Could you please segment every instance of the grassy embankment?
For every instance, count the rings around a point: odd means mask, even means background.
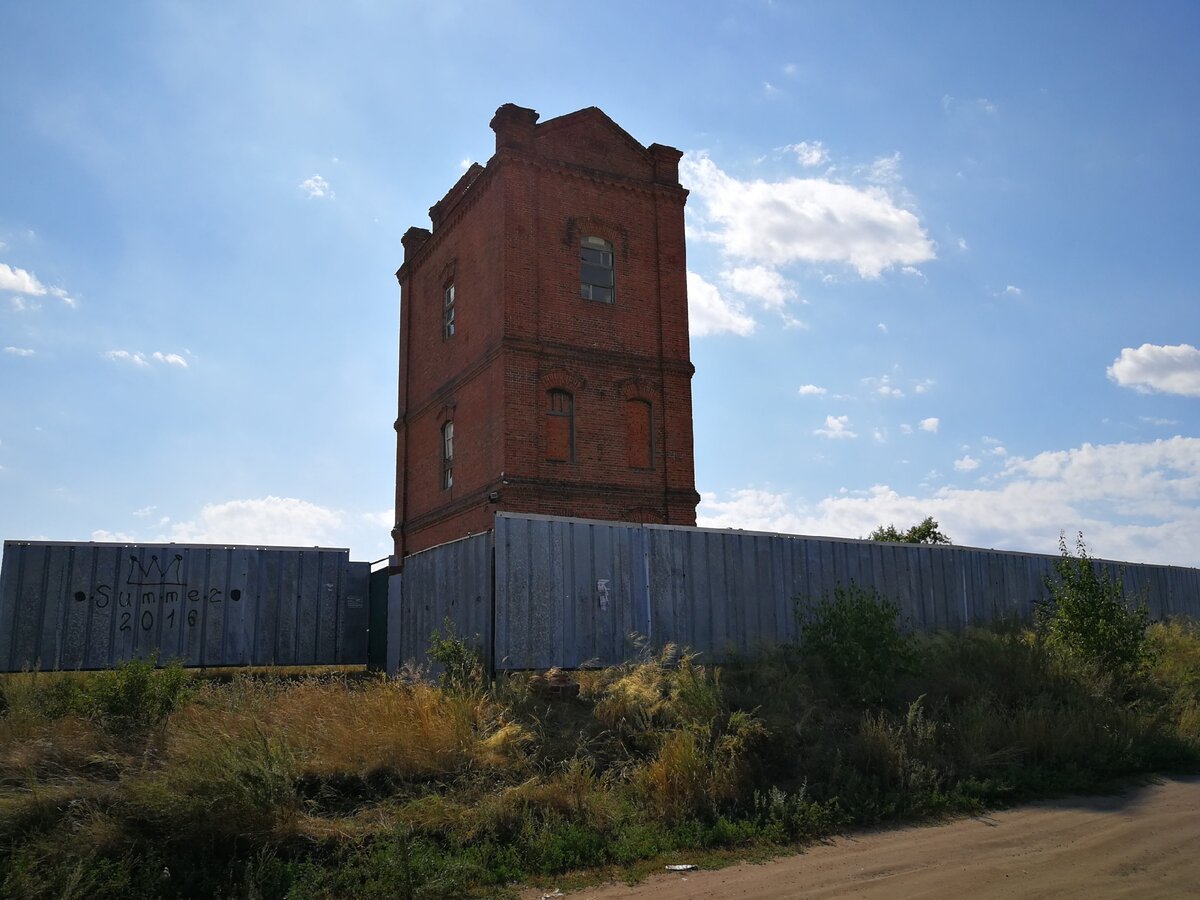
[[[1037,632],[1015,627],[921,636],[896,628],[894,606],[850,589],[813,610],[805,644],[718,670],[668,650],[619,668],[577,672],[578,697],[548,696],[519,674],[485,685],[458,642],[442,642],[440,655],[451,663],[441,685],[342,674],[293,678],[248,675],[220,681],[135,663],[111,673],[7,676],[0,680],[0,895],[7,897],[436,897],[494,893],[516,880],[545,878],[581,868],[634,867],[647,860],[690,861],[724,851],[754,854],[857,826],[963,812],[1049,793],[1088,790],[1133,773],[1200,769],[1200,629],[1185,623],[1143,626],[1133,654],[1116,661],[1080,653],[1048,617]]]

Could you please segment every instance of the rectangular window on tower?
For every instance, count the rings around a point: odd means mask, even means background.
[[[450,489],[453,485],[454,432],[454,421],[448,421],[443,424],[441,431],[442,437],[442,490]]]
[[[546,457],[547,461],[574,462],[574,405],[572,395],[565,390],[555,389],[548,392],[548,407],[546,415]]]
[[[581,298],[613,304],[615,286],[613,256],[613,245],[607,241],[597,237],[582,237],[580,249]]]
[[[451,338],[455,333],[455,286],[452,281],[443,288],[443,340]]]

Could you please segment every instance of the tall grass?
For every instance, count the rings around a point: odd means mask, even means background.
[[[138,662],[109,673],[7,676],[0,680],[0,895],[7,897],[457,897],[492,894],[510,882],[584,868],[628,866],[656,857],[699,859],[711,851],[799,842],[855,825],[974,810],[998,802],[1099,786],[1136,772],[1200,769],[1200,630],[1186,622],[1154,625],[1146,633],[1146,664],[1116,692],[1093,667],[1014,623],[959,635],[908,633],[884,600],[850,589],[812,607],[806,643],[718,669],[676,647],[650,652],[623,666],[577,673],[578,696],[549,693],[518,673],[484,685],[465,650],[441,648],[455,665],[441,685],[341,673],[286,679],[258,673],[216,681]]]

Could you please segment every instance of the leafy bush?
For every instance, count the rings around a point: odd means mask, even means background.
[[[887,542],[938,545],[952,545],[951,539],[939,530],[938,522],[931,517],[926,517],[923,521],[902,532],[897,529],[893,524],[878,527],[868,536],[868,540]]]
[[[873,589],[860,587],[852,582],[848,587],[837,586],[832,596],[810,605],[802,613],[800,648],[805,658],[814,661],[832,677],[837,687],[850,698],[863,703],[882,702],[894,687],[897,676],[911,668],[913,656],[912,641],[899,625],[900,608],[897,604],[884,598]]]
[[[41,716],[50,720],[73,716],[87,720],[114,734],[136,733],[162,724],[172,712],[187,702],[195,691],[195,682],[177,659],[160,668],[152,659],[129,659],[115,668],[86,674],[68,673],[32,674],[29,683],[33,706]]]
[[[447,691],[463,693],[481,689],[487,681],[481,651],[458,636],[453,622],[447,617],[441,630],[434,630],[430,635],[429,657],[443,668],[437,682]]]
[[[1088,555],[1082,534],[1077,536],[1075,556],[1070,553],[1064,535],[1060,535],[1060,557],[1054,562],[1058,580],[1047,579],[1048,598],[1036,610],[1038,633],[1050,649],[1064,658],[1080,665],[1095,677],[1123,687],[1144,673],[1153,660],[1153,648],[1147,637],[1149,615],[1144,595],[1130,602],[1125,596],[1122,577],[1096,565]]]

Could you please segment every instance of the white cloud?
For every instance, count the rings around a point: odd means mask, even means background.
[[[59,299],[68,307],[75,309],[78,305],[78,301],[69,295],[67,291],[60,287],[47,287],[31,272],[18,267],[13,267],[0,263],[0,291],[7,291],[31,297],[51,295]],[[9,298],[11,307],[16,311],[36,310],[40,308],[39,302],[26,300],[21,297],[15,296]]]
[[[857,437],[856,433],[848,429],[849,417],[845,415],[839,416],[828,415],[825,420],[824,428],[815,429],[813,433],[832,439],[852,439]]]
[[[4,346],[4,352],[11,355],[19,357],[30,357],[36,354],[33,349],[16,347],[14,346]]]
[[[1200,438],[1177,437],[1150,443],[1083,446],[1065,451],[1049,451],[1028,459],[1010,458],[997,486],[970,488],[941,487],[920,495],[902,495],[885,485],[828,497],[810,506],[784,493],[749,488],[725,494],[703,493],[698,515],[699,525],[818,535],[862,537],[882,523],[917,523],[931,514],[958,544],[1056,554],[1058,534],[1082,531],[1092,554],[1109,559],[1196,566],[1196,536],[1200,531]]]
[[[928,417],[919,421],[918,426],[921,430],[933,433],[937,433],[940,423],[939,417]]]
[[[782,150],[795,154],[799,165],[806,167],[814,167],[820,165],[828,160],[828,153],[820,141],[809,142],[804,141],[786,146]]]
[[[911,425],[903,422],[900,426],[901,433],[907,435],[913,433],[913,429]]]
[[[1124,348],[1119,356],[1107,370],[1108,377],[1119,385],[1132,388],[1142,393],[1159,392],[1200,398],[1200,350],[1190,344],[1168,345],[1155,345],[1146,343],[1138,348]]]
[[[300,183],[298,187],[307,193],[310,198],[324,198],[333,199],[335,195],[327,181],[320,174],[315,174]]]
[[[808,323],[791,315],[785,311],[781,313],[781,316],[785,329],[792,330],[806,330],[810,327]]]
[[[720,273],[720,278],[725,285],[739,294],[755,299],[768,308],[777,309],[782,307],[791,299],[795,298],[795,289],[778,271],[761,266],[737,267]]]
[[[878,443],[886,443],[888,439],[888,435],[886,429],[882,429],[877,427],[873,431],[873,438]]]
[[[745,336],[750,335],[755,330],[756,324],[752,318],[744,313],[740,305],[723,297],[716,287],[694,272],[688,271],[687,276],[689,326],[691,335],[695,337],[724,333],[729,333]]]
[[[901,155],[897,151],[891,156],[878,158],[872,163],[867,172],[868,180],[874,184],[889,186],[898,184],[900,180],[900,165]]]
[[[34,296],[43,296],[49,291],[37,278],[34,274],[26,270],[0,263],[0,291],[9,291]]]
[[[1152,425],[1164,427],[1172,426],[1176,426],[1180,424],[1178,420],[1146,416],[1141,416],[1138,418],[1142,421]]]
[[[138,367],[145,367],[149,365],[145,355],[139,352],[132,352],[125,350],[112,350],[102,353],[104,357],[113,361],[130,363]]]
[[[68,295],[65,289],[58,287],[49,288],[49,293],[58,298],[67,306],[73,309],[79,306],[78,300]]]
[[[195,520],[173,524],[171,531],[171,541],[191,543],[250,544],[304,546],[328,546],[336,537],[343,523],[343,513],[299,499],[268,496],[261,499],[236,500],[204,506]]]
[[[156,351],[152,354],[152,358],[156,361],[165,364],[185,368],[189,367],[187,361],[180,355],[173,353],[164,354]]]
[[[154,505],[150,505],[136,510],[132,513],[135,517],[144,518],[150,516],[158,508]]]
[[[389,533],[396,523],[394,509],[390,508],[389,509],[377,512],[369,513],[363,513],[361,516],[363,520],[373,526],[383,529]]]
[[[890,267],[923,262],[935,258],[934,247],[914,213],[897,206],[885,189],[877,186],[861,187],[819,178],[790,178],[776,183],[759,180],[743,181],[726,174],[704,153],[686,155],[681,164],[681,178],[699,202],[688,208],[697,225],[691,232],[696,238],[717,243],[728,257],[771,268],[798,262],[838,262],[853,266],[863,278],[874,278]]]
[[[863,383],[867,386],[876,394],[882,397],[896,399],[904,397],[904,392],[892,384],[889,375],[884,375],[877,378],[867,378],[863,379]]]
[[[120,349],[107,351],[102,354],[105,358],[113,361],[127,363],[139,367],[149,367],[153,363],[184,368],[188,367],[187,361],[178,354],[155,351],[148,356],[144,353]]]
[[[11,309],[18,312],[37,310],[41,308],[40,302],[33,300],[27,300],[18,295],[10,295],[9,300],[9,304]]]
[[[134,543],[138,543],[139,539],[134,535],[124,532],[115,532],[102,529],[92,531],[90,539],[97,542],[109,542],[129,544]]]
[[[888,326],[884,323],[881,322],[877,324],[878,330],[885,334],[889,333],[888,332]]]
[[[1020,287],[1009,284],[1004,290],[1004,294],[1016,296],[1020,296],[1024,293]]]
[[[954,466],[955,470],[965,472],[972,471],[978,468],[980,464],[979,460],[975,459],[968,455],[964,455],[963,457],[954,461]]]
[[[823,395],[827,393],[827,389],[813,384],[807,384],[800,386],[798,393],[803,396],[808,396]]]
[[[913,389],[915,394],[925,394],[937,383],[932,379],[924,379],[921,381],[916,383]]]
[[[959,237],[956,242],[956,244],[959,250],[965,252],[969,250],[969,245],[967,240],[963,237]]]

